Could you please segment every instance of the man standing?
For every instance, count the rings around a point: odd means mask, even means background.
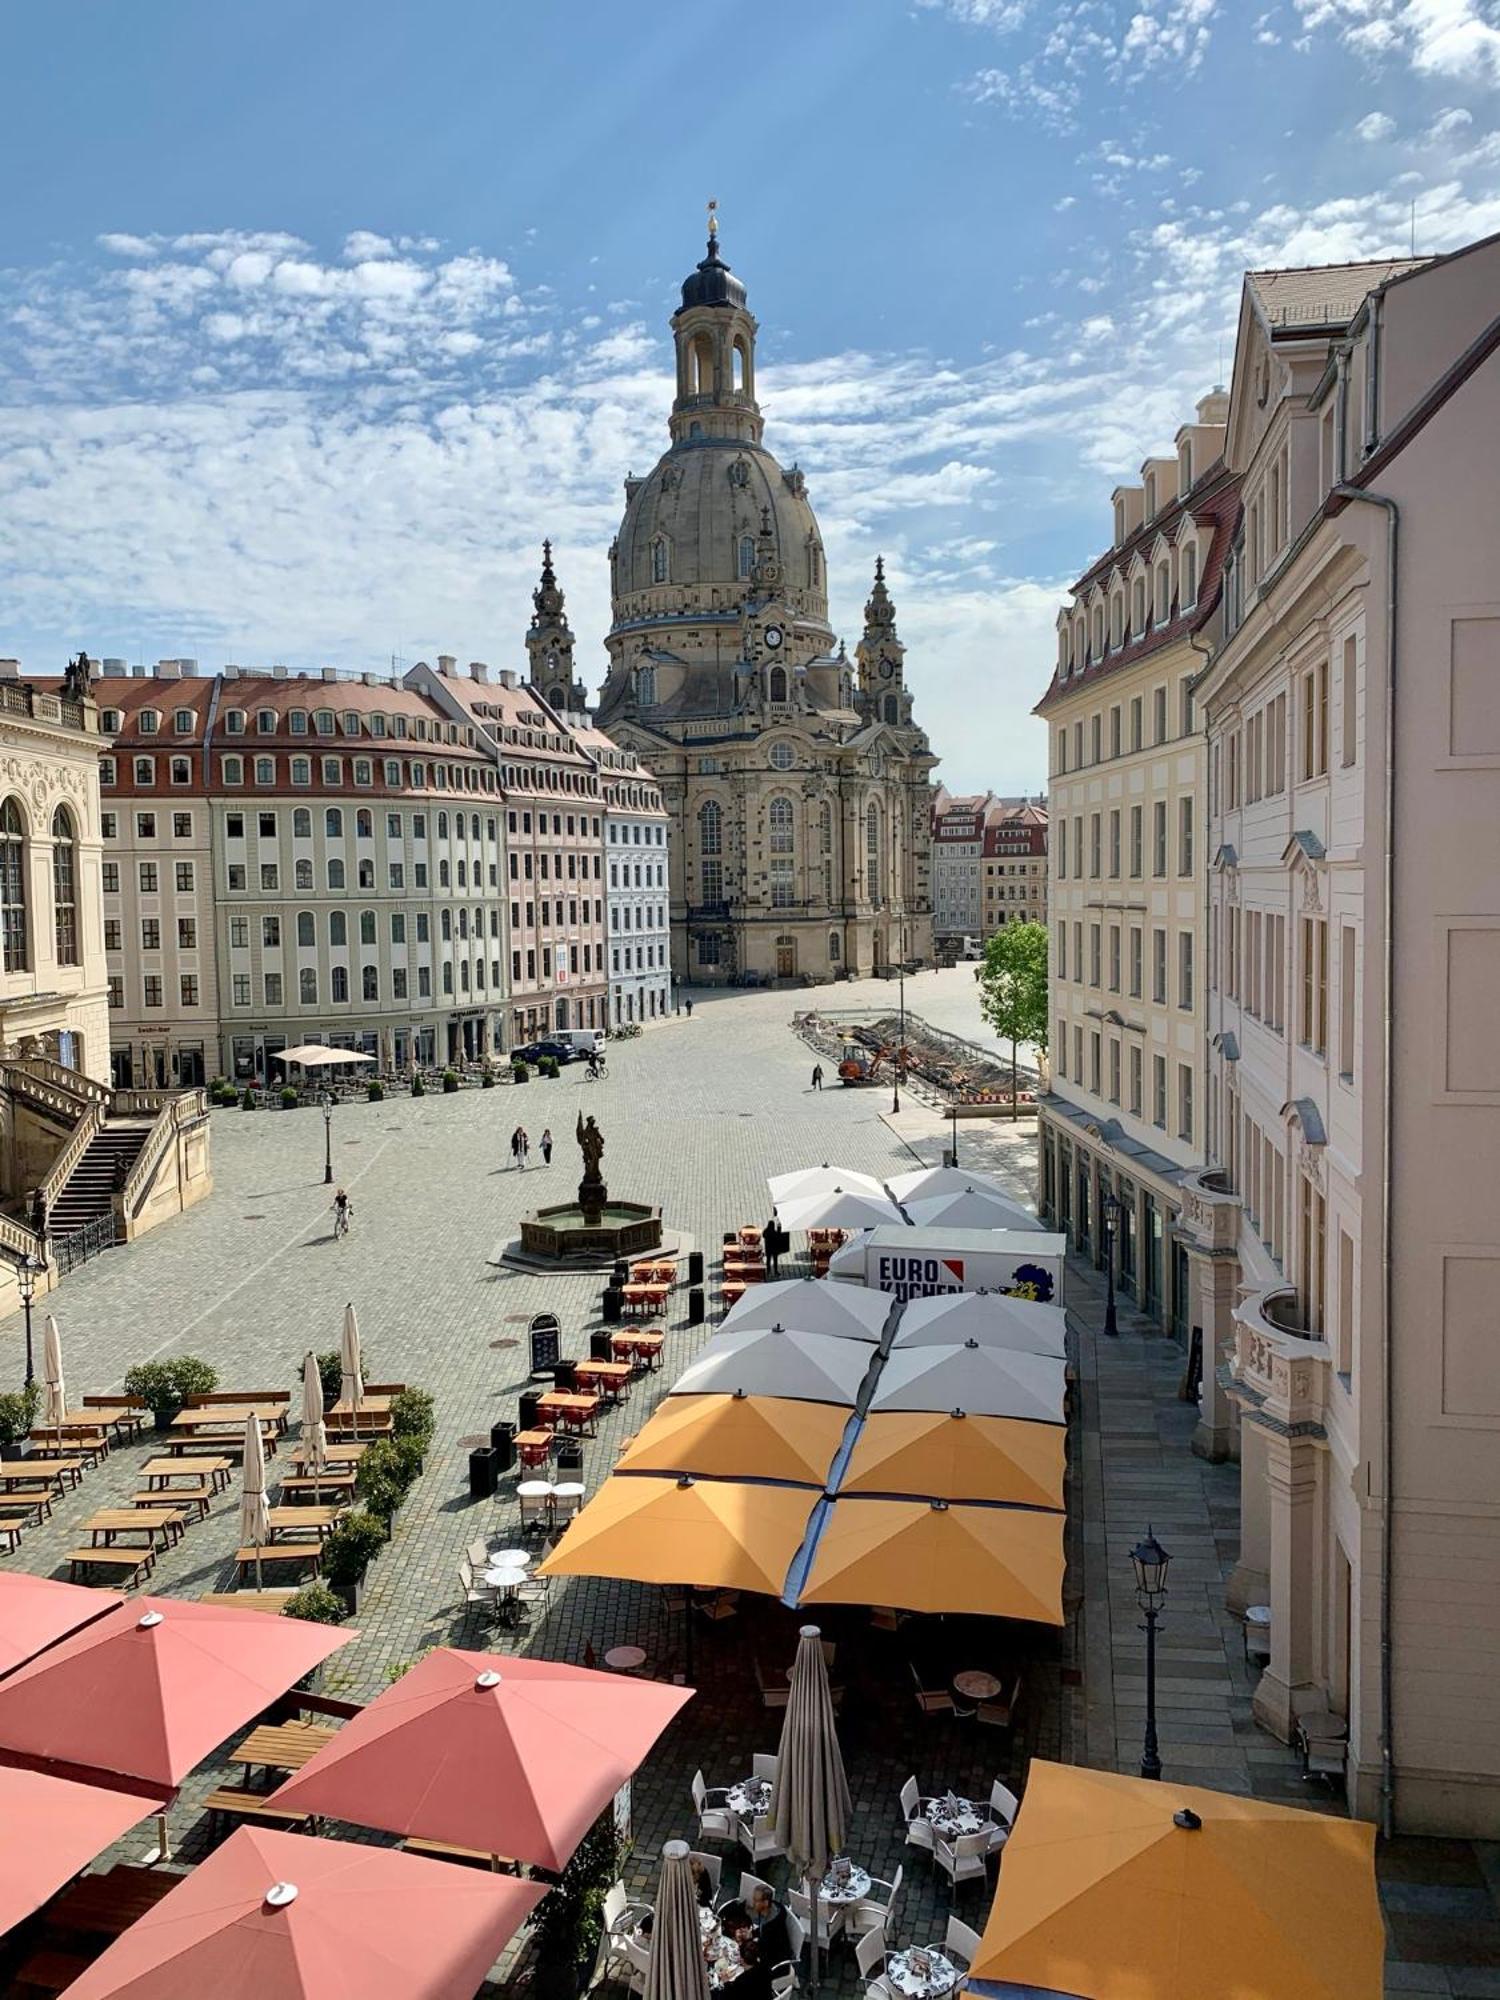
[[[821,1063],[816,1063],[812,1071],[811,1086],[814,1091],[821,1092],[823,1085],[823,1069]]]
[[[685,999],[685,1009],[687,1017],[691,1020],[693,1009],[693,1003],[691,997]]]

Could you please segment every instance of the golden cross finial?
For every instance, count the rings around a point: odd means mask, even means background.
[[[708,221],[708,232],[711,238],[716,237],[718,232],[717,215],[717,199],[710,198],[707,203]]]

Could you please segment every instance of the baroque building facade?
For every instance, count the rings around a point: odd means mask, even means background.
[[[834,977],[932,955],[930,848],[932,750],[913,717],[893,605],[879,563],[854,661],[836,643],[829,622],[823,544],[799,468],[782,468],[762,444],[763,420],[755,395],[757,323],[711,232],[707,255],[685,282],[673,322],[677,391],[669,421],[670,447],[646,479],[627,478],[625,515],[610,553],[612,617],[598,725],[648,766],[659,783],[669,822],[673,972],[689,982]]]

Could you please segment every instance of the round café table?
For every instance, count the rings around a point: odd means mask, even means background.
[[[1002,1682],[992,1674],[981,1670],[966,1670],[954,1675],[952,1683],[953,1689],[967,1700],[981,1702],[994,1699],[1002,1693]]]
[[[645,1664],[647,1656],[644,1649],[636,1645],[628,1644],[611,1648],[604,1656],[605,1665],[613,1671],[628,1673],[635,1671]]]

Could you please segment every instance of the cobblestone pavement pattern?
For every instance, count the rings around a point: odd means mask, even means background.
[[[368,1700],[430,1644],[494,1645],[577,1662],[627,1642],[645,1648],[648,1674],[683,1671],[682,1633],[651,1590],[602,1580],[561,1581],[529,1629],[497,1636],[463,1617],[456,1572],[467,1543],[516,1522],[513,1474],[493,1502],[469,1500],[465,1440],[512,1416],[526,1380],[525,1321],[542,1309],[560,1315],[566,1354],[584,1354],[599,1320],[601,1279],[499,1271],[486,1261],[532,1205],[570,1197],[580,1169],[572,1132],[579,1108],[594,1112],[606,1137],[605,1178],[617,1196],[660,1200],[666,1222],[713,1256],[725,1227],[766,1218],[766,1175],[824,1159],[884,1175],[940,1159],[949,1128],[914,1099],[893,1117],[887,1088],[810,1090],[811,1057],[788,1028],[801,994],[694,995],[694,1010],[610,1050],[610,1079],[595,1085],[574,1065],[558,1081],[337,1108],[333,1169],[356,1203],[352,1236],[333,1241],[317,1114],[215,1112],[215,1195],[182,1219],[72,1275],[56,1297],[71,1395],[115,1387],[133,1361],[190,1350],[214,1362],[224,1387],[293,1387],[304,1351],[337,1346],[345,1300],[357,1304],[369,1378],[424,1385],[437,1397],[438,1440],[387,1549],[371,1569],[353,1643],[324,1670],[324,1692]],[[1175,1400],[1182,1352],[1124,1314],[1119,1342],[1095,1341],[1103,1307],[1096,1274],[1075,1267],[1068,1282],[1081,1385],[1073,1430],[1068,1628],[1064,1633],[926,1622],[926,1638],[949,1667],[1021,1665],[1029,1688],[1016,1738],[916,1712],[906,1660],[911,1634],[874,1634],[858,1611],[825,1616],[846,1688],[841,1728],[854,1802],[850,1851],[886,1880],[904,1860],[897,1794],[906,1777],[987,1797],[996,1775],[1019,1789],[1032,1754],[1131,1770],[1139,1755],[1145,1689],[1127,1551],[1149,1520],[1174,1556],[1158,1694],[1167,1777],[1316,1806],[1287,1752],[1254,1728],[1239,1626],[1223,1612],[1223,1582],[1237,1543],[1237,1472],[1190,1456],[1191,1408]],[[648,1892],[663,1840],[693,1831],[689,1779],[728,1784],[775,1744],[780,1718],[761,1709],[753,1669],[790,1663],[799,1617],[782,1607],[750,1599],[740,1619],[696,1633],[693,1682],[701,1691],[635,1781],[631,1890]],[[1495,1853],[1463,1843],[1397,1842],[1381,1866],[1394,1955],[1388,1991],[1432,1995],[1500,1995]],[[685,1286],[674,1293],[665,1362],[584,1446],[590,1492],[720,1317],[711,1281],[708,1325],[687,1327]],[[112,1453],[7,1562],[52,1574],[93,1509],[128,1498],[150,1441]],[[233,1586],[235,1487],[158,1562],[153,1590],[184,1595]],[[960,1125],[960,1156],[1031,1198],[1034,1128],[987,1121]],[[980,1034],[970,967],[908,980],[907,1007],[950,1032]],[[912,1853],[894,1930],[902,1943],[940,1939],[951,1903],[944,1881]],[[215,1767],[193,1779],[173,1813],[173,1844],[192,1857],[206,1838],[196,1800],[225,1774]],[[896,996],[887,981],[807,996],[833,1006],[887,1005]],[[860,1993],[851,1953],[835,1951],[825,1993]],[[0,1326],[6,1377],[20,1377],[20,1320]],[[508,1137],[518,1121],[532,1137],[531,1167],[512,1169]],[[970,1885],[952,1907],[982,1926],[987,1896]],[[552,1167],[539,1164],[542,1127],[556,1139]],[[495,1990],[524,1992],[525,1968]]]

